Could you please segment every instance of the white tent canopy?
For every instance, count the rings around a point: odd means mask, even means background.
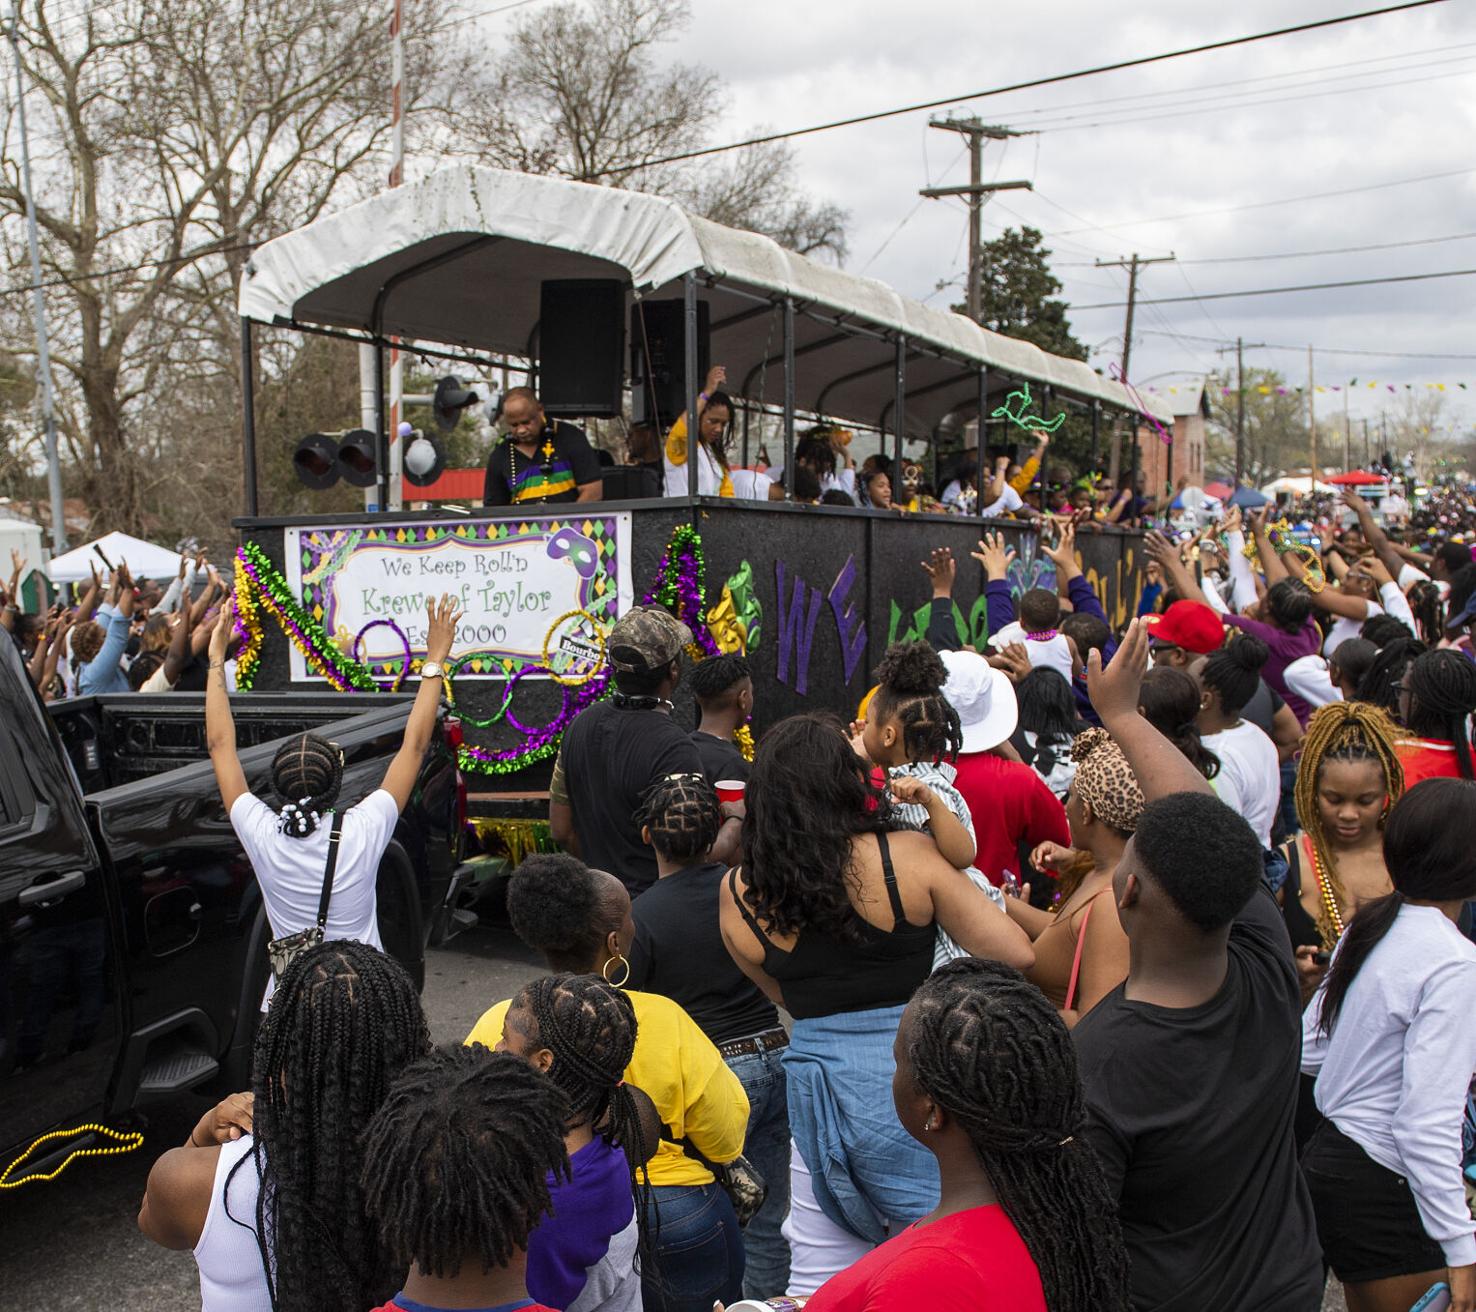
[[[1339,491],[1337,487],[1318,480],[1314,482],[1310,476],[1283,476],[1264,486],[1259,490],[1265,495],[1273,498],[1283,493],[1304,496],[1315,490],[1319,493],[1335,493]]]
[[[924,435],[947,413],[976,411],[980,368],[991,370],[991,407],[1023,379],[1036,385],[1031,411],[1043,409],[1038,385],[1121,409],[1140,408],[1127,389],[1098,375],[1085,363],[1048,354],[1034,345],[990,332],[966,318],[910,301],[880,282],[852,275],[791,252],[762,236],[702,220],[661,197],[492,169],[457,166],[352,206],[264,244],[248,263],[238,296],[241,317],[266,324],[330,327],[385,338],[390,335],[522,358],[535,353],[541,282],[551,279],[614,278],[627,283],[627,299],[680,297],[684,275],[695,273],[711,319],[711,359],[728,367],[729,390],[751,401],[780,402],[783,388],[782,301],[795,301],[796,402],[798,409],[871,426],[884,426],[895,395],[896,340],[907,342],[906,429]],[[1147,396],[1140,402],[1166,423],[1173,420],[1164,398]]]
[[[99,548],[114,566],[126,562],[135,579],[149,578],[166,584],[177,575],[180,559],[180,554],[116,530],[51,560],[46,568],[51,578],[57,584],[86,582],[90,580],[92,568],[97,568],[100,573],[105,566],[93,547]]]

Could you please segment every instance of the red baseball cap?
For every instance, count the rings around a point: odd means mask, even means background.
[[[1189,600],[1174,601],[1163,614],[1145,616],[1145,621],[1151,638],[1200,654],[1206,654],[1216,650],[1224,643],[1224,627],[1217,612],[1208,604]]]

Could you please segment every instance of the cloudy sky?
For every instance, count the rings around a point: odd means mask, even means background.
[[[1476,2],[1449,0],[1432,7],[958,106],[989,121],[1040,133],[986,149],[985,177],[1031,179],[1036,191],[1004,193],[986,209],[986,236],[1023,220],[1045,231],[1069,302],[1082,306],[1124,300],[1126,273],[1090,267],[1095,258],[1176,253],[1180,263],[1155,265],[1140,275],[1143,300],[1476,267]],[[1027,5],[939,0],[747,0],[741,5],[693,0],[694,22],[674,54],[721,70],[733,93],[728,126],[736,138],[757,126],[784,129],[1354,11],[1354,0],[1243,0],[1233,8],[1190,0],[1134,0],[1118,6],[1075,0],[1039,0]],[[1329,387],[1357,377],[1350,411],[1376,418],[1390,383],[1447,384],[1449,420],[1476,420],[1476,277],[1286,295],[1141,306],[1134,336],[1131,374],[1141,385],[1164,388],[1230,360],[1215,349],[1236,336],[1278,347],[1248,351],[1247,360],[1305,379],[1307,343],[1318,346],[1317,382]],[[794,145],[808,187],[851,211],[849,269],[881,278],[911,296],[945,306],[958,288],[936,289],[965,268],[965,213],[959,201],[918,202],[918,188],[968,181],[961,138],[926,127],[927,113],[800,138]],[[1104,367],[1121,349],[1121,308],[1074,311],[1075,332]],[[1299,253],[1367,245],[1387,248],[1317,256]],[[1341,412],[1343,395],[1328,391],[1317,403]]]

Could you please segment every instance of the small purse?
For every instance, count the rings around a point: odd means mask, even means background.
[[[740,1227],[746,1227],[764,1204],[768,1193],[767,1181],[742,1153],[727,1163],[714,1163],[687,1137],[677,1139],[669,1127],[663,1124],[663,1137],[681,1147],[685,1153],[710,1171],[731,1201]]]
[[[342,823],[342,812],[334,814],[316,924],[284,937],[270,940],[266,946],[273,978],[279,983],[291,963],[301,952],[321,944],[324,940],[333,881],[337,864]]]

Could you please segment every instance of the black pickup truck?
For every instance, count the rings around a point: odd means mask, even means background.
[[[213,1081],[226,1088],[244,1087],[267,970],[268,928],[256,879],[224,813],[204,744],[203,696],[188,694],[95,696],[42,706],[10,641],[0,641],[0,1170],[46,1131],[121,1117],[150,1100]],[[378,875],[379,920],[384,946],[422,982],[426,946],[446,936],[454,925],[466,794],[454,761],[455,722],[442,721]],[[243,767],[261,796],[277,739],[311,728],[338,743],[346,754],[342,800],[351,805],[378,786],[402,738],[411,700],[409,696],[255,692],[232,698]],[[43,1169],[80,1143],[55,1141],[26,1161],[26,1170]]]

